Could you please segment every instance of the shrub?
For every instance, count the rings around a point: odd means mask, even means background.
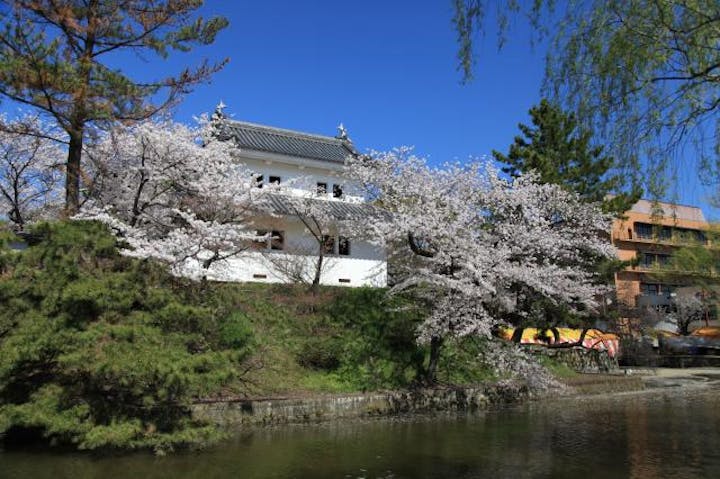
[[[151,264],[122,257],[114,250],[115,238],[99,224],[80,222],[39,224],[31,233],[37,240],[22,254],[0,255],[7,260],[4,280],[0,286],[0,375],[0,434],[24,429],[38,430],[50,441],[73,444],[82,449],[111,448],[151,448],[162,451],[176,447],[202,445],[221,436],[218,429],[192,419],[190,406],[196,398],[219,393],[237,377],[249,352],[251,333],[239,319],[219,319],[212,308],[188,302],[187,296],[171,287],[176,281]]]
[[[244,313],[236,311],[225,317],[220,323],[219,332],[219,342],[222,347],[232,349],[239,350],[254,344],[254,334],[252,324]]]
[[[312,369],[330,371],[337,369],[341,365],[342,348],[342,344],[337,338],[327,337],[315,337],[306,339],[297,356],[298,363],[304,367]]]

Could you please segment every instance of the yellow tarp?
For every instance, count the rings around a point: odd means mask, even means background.
[[[611,333],[605,333],[596,329],[590,329],[587,332],[582,345],[587,348],[599,349],[607,351],[610,356],[616,356],[619,346],[619,337]],[[553,333],[549,330],[542,331],[537,328],[525,328],[522,335],[521,344],[555,344],[555,339]],[[557,344],[566,343],[576,343],[580,338],[582,331],[581,329],[567,328],[557,328],[560,337]],[[500,331],[500,337],[509,341],[512,337],[514,330],[513,328],[502,328]]]

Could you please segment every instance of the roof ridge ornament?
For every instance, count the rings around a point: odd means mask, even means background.
[[[345,141],[351,142],[351,139],[349,138],[347,130],[342,122],[337,127],[338,132],[335,138]]]
[[[220,101],[216,106],[214,112],[212,116],[212,120],[221,120],[225,118],[224,110],[227,106],[221,99]]]

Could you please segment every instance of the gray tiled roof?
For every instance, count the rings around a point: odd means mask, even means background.
[[[386,211],[367,204],[361,204],[335,200],[309,199],[294,198],[278,194],[267,194],[266,198],[273,213],[284,216],[297,216],[297,210],[303,206],[299,204],[297,209],[293,204],[293,202],[311,201],[315,206],[325,209],[335,220],[349,220],[356,219],[360,220],[389,215]]]
[[[234,139],[240,148],[332,162],[337,163],[344,163],[348,156],[358,154],[350,141],[333,137],[311,134],[250,123],[223,119],[223,137]]]

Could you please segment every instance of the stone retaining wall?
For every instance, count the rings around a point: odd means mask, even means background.
[[[421,389],[409,391],[397,391],[382,393],[325,396],[299,399],[255,400],[241,400],[199,403],[193,406],[194,417],[224,426],[253,425],[268,425],[319,422],[333,419],[348,418],[355,418],[441,411],[472,411],[496,408],[524,401],[531,396],[527,386],[516,382],[504,381],[503,382],[468,388]]]
[[[533,346],[532,350],[534,354],[541,354],[546,356],[579,372],[591,373],[604,372],[611,372],[619,369],[617,359],[609,356],[607,352],[598,350],[581,347],[561,348],[550,348],[542,346]]]

